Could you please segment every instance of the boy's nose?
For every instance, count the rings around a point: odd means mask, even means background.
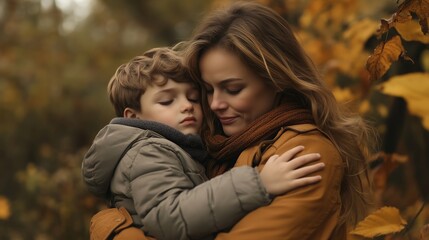
[[[190,103],[190,101],[186,99],[187,100],[184,100],[182,107],[182,112],[191,111],[193,111],[194,107],[192,103],[191,101]]]

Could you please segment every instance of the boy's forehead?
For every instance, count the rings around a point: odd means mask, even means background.
[[[198,85],[195,83],[191,81],[178,81],[174,79],[168,78],[164,78],[158,81],[152,81],[151,84],[148,84],[147,89],[151,88],[154,89],[160,90],[160,91],[168,89],[172,90],[181,88],[180,89],[184,88],[188,89],[194,89],[198,90]]]
[[[149,86],[154,85],[158,86],[162,86],[166,85],[170,82],[172,82],[180,84],[187,84],[195,87],[199,86],[194,82],[188,79],[177,79],[169,78],[166,76],[160,74],[156,74],[152,77],[152,81],[149,82]]]

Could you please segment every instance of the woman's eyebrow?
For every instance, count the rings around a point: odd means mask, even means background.
[[[244,80],[241,78],[227,78],[229,79],[225,79],[218,82],[220,83],[217,83],[221,85],[225,85],[227,84],[236,82]],[[213,85],[205,81],[203,81],[203,84],[207,86],[207,85],[209,86]]]
[[[229,79],[222,80],[221,83],[228,83],[237,81],[241,81],[243,79],[241,78],[227,78]]]

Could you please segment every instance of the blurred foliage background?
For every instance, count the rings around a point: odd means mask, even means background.
[[[189,37],[193,29],[206,11],[230,2],[226,0],[130,0],[126,1],[104,0],[0,0],[0,239],[88,239],[89,218],[100,209],[105,207],[104,203],[89,194],[82,182],[80,168],[82,158],[96,134],[115,115],[106,95],[107,83],[119,65],[152,47],[170,45],[185,40]],[[422,117],[408,112],[406,99],[382,94],[376,86],[393,76],[414,72],[429,72],[429,42],[411,41],[402,43],[413,61],[399,61],[393,65],[387,74],[377,82],[369,81],[369,75],[365,68],[365,61],[379,42],[375,35],[380,19],[390,17],[399,4],[394,0],[371,1],[367,0],[258,0],[282,14],[296,29],[298,37],[325,77],[339,101],[348,103],[374,124],[380,135],[379,153],[371,163],[372,177],[376,180],[374,208],[386,205],[397,207],[406,219],[413,219],[423,203],[429,199],[429,130],[423,127]],[[429,211],[422,211],[415,222],[416,228],[428,222]],[[429,79],[423,78],[421,86],[429,92]],[[416,233],[411,232],[409,238],[417,237]]]

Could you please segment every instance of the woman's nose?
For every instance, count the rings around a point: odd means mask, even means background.
[[[221,110],[225,109],[227,105],[225,101],[224,100],[220,95],[215,92],[207,98],[210,104],[210,108],[214,111]]]

